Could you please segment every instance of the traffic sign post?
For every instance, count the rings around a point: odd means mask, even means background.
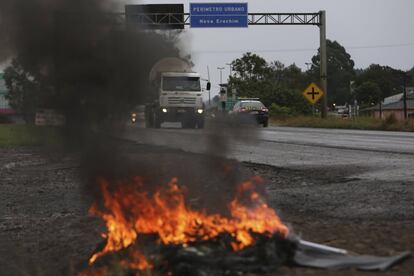
[[[324,91],[318,87],[315,83],[312,83],[304,90],[303,95],[309,102],[313,105],[319,101],[323,96],[324,95]]]
[[[190,3],[190,26],[193,28],[248,28],[248,3]]]
[[[320,30],[320,77],[321,85],[325,95],[323,98],[322,109],[322,113],[321,111],[322,118],[327,118],[328,108],[328,103],[327,80],[328,77],[327,72],[327,57],[326,34],[326,11],[320,11],[320,21],[321,21],[319,26]]]

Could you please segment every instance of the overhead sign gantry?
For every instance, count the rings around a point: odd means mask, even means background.
[[[327,99],[328,95],[327,84],[327,63],[326,40],[326,11],[321,11],[314,13],[249,13],[247,10],[247,3],[190,3],[190,13],[178,12],[174,3],[175,9],[170,12],[160,9],[160,12],[154,11],[154,7],[157,6],[164,8],[169,5],[127,5],[125,14],[127,22],[135,24],[145,25],[155,29],[172,29],[170,28],[182,29],[186,26],[199,28],[204,27],[246,27],[250,25],[309,25],[318,26],[320,30],[320,80],[321,90],[324,91],[322,109],[322,117],[326,119],[327,113]],[[214,12],[210,9],[204,9],[207,7],[216,7]],[[246,6],[245,10],[239,8]]]

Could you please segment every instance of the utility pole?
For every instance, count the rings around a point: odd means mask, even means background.
[[[232,63],[227,63],[225,64],[229,66],[229,74],[231,77],[232,73]]]
[[[408,117],[407,108],[407,95],[406,91],[407,93],[406,80],[406,72],[404,72],[403,77],[403,87],[404,91],[403,92],[403,100],[404,116],[405,121]]]
[[[222,79],[222,70],[226,69],[224,68],[226,67],[217,67],[217,68],[220,72],[220,84],[223,84]]]
[[[382,100],[380,100],[379,105],[379,117],[381,120],[383,116],[382,115]]]
[[[326,118],[327,116],[328,99],[327,76],[327,59],[326,36],[326,11],[320,11],[320,26],[319,24],[320,32],[320,77],[321,87],[324,92],[322,107],[322,118]]]
[[[212,89],[208,90],[208,96],[209,98],[208,97],[209,101],[209,107],[211,104],[211,90]],[[210,84],[210,72],[208,64],[207,67],[208,81]]]

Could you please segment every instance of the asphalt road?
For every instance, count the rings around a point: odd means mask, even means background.
[[[192,207],[214,213],[220,212],[234,196],[234,185],[256,174],[265,180],[265,195],[268,203],[288,225],[292,233],[310,241],[341,248],[361,254],[384,256],[394,255],[407,250],[413,251],[414,205],[413,134],[407,133],[325,130],[296,128],[255,128],[251,129],[221,128],[213,124],[202,130],[177,129],[177,125],[166,125],[161,129],[145,129],[136,125],[129,125],[124,137],[137,143],[114,141],[119,147],[109,148],[112,153],[119,152],[123,158],[108,158],[116,174],[148,175],[155,183],[167,183],[173,176],[189,188],[186,197]],[[100,234],[105,227],[100,220],[89,216],[87,211],[92,203],[90,183],[82,177],[85,172],[79,162],[78,154],[35,148],[0,148],[0,174],[2,178],[0,189],[0,275],[75,275],[101,242]],[[353,270],[334,271],[284,267],[274,275],[370,276],[374,274]],[[414,275],[414,259],[412,258],[389,271],[379,273],[384,276]],[[265,165],[235,162],[191,152],[212,154]],[[93,160],[93,165],[106,165],[102,160]],[[150,144],[182,149],[187,152],[155,146]]]
[[[141,144],[147,144],[160,145],[197,153],[208,153],[223,156],[241,161],[263,164],[286,168],[303,169],[326,167],[340,167],[349,168],[353,173],[347,177],[355,177],[360,179],[404,181],[414,181],[414,133],[354,130],[321,129],[281,127],[255,128],[242,131],[212,127],[201,130],[196,129],[192,130],[177,128],[179,125],[169,124],[164,124],[162,129],[145,129],[138,125],[129,126],[124,137]]]

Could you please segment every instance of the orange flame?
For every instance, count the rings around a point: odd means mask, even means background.
[[[186,206],[183,189],[177,183],[177,178],[172,179],[167,187],[159,190],[152,195],[144,191],[142,178],[137,177],[126,183],[119,183],[113,191],[109,191],[109,183],[104,179],[99,180],[103,196],[105,211],[100,211],[97,204],[92,205],[89,212],[100,217],[106,222],[107,233],[102,235],[108,239],[103,250],[93,255],[89,260],[89,264],[93,264],[98,258],[109,252],[117,251],[130,246],[136,241],[140,234],[157,234],[161,242],[165,244],[186,244],[199,240],[210,240],[224,233],[228,233],[235,239],[231,244],[235,251],[240,250],[250,245],[254,244],[255,240],[251,233],[257,233],[270,236],[276,232],[285,237],[288,235],[288,229],[281,221],[274,210],[267,205],[255,190],[257,184],[261,183],[261,179],[256,177],[239,185],[235,199],[229,203],[230,218],[225,217],[218,214],[208,214],[204,211],[196,211]],[[146,259],[144,255],[138,252],[134,252],[128,267],[141,270],[151,268],[151,264]]]

